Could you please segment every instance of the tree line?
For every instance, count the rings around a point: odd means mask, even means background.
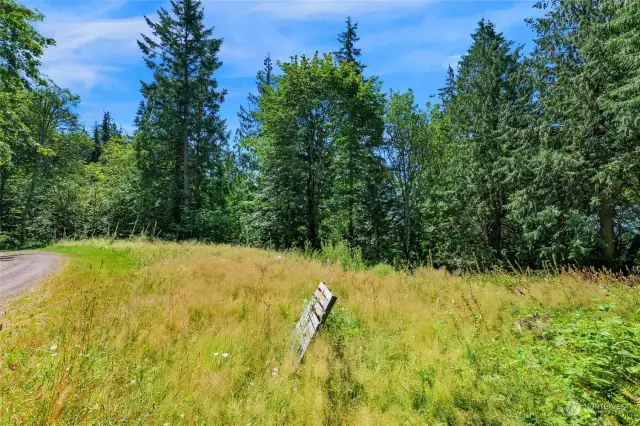
[[[537,3],[544,16],[527,21],[536,36],[531,54],[523,54],[523,47],[504,37],[490,21],[481,20],[470,38],[472,43],[431,103],[418,106],[413,91],[383,93],[380,78],[368,74],[358,46],[358,24],[348,18],[332,52],[274,62],[268,54],[256,78],[256,86],[239,113],[240,126],[233,136],[219,113],[227,92],[216,81],[222,39],[204,25],[204,6],[197,0],[171,0],[169,10],[160,9],[138,41],[143,60],[154,76],[140,85],[142,98],[135,119],[135,133],[126,135],[108,114],[88,132],[75,112],[80,99],[39,73],[39,56],[55,42],[33,29],[44,16],[10,0],[0,1],[0,247],[32,247],[66,237],[146,235],[174,240],[193,239],[284,249],[321,250],[336,243],[371,263],[386,262],[402,267],[426,263],[460,269],[543,267],[546,262],[631,271],[640,249],[640,8],[639,0],[550,0]]]

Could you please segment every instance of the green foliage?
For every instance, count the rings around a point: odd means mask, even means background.
[[[319,256],[321,258],[328,263],[337,265],[348,270],[362,270],[366,266],[362,256],[362,250],[358,247],[350,248],[347,243],[340,241],[335,243],[331,242],[323,243]]]
[[[54,40],[44,37],[35,30],[32,24],[43,20],[43,15],[36,11],[31,10],[17,3],[13,0],[0,0],[0,170],[10,165],[13,153],[15,140],[24,136],[25,129],[21,117],[27,110],[28,103],[25,91],[29,91],[33,84],[39,84],[44,82],[39,73],[40,59],[45,48],[54,44]]]
[[[335,53],[336,59],[340,62],[346,62],[352,65],[359,74],[362,74],[366,66],[360,62],[358,58],[361,56],[361,49],[357,48],[356,44],[360,39],[357,34],[358,27],[358,23],[353,23],[351,17],[347,17],[346,22],[346,29],[338,35],[338,41],[341,47],[339,51]]]
[[[397,245],[401,247],[405,261],[416,260],[421,256],[417,242],[419,237],[415,235],[419,228],[413,225],[421,222],[419,205],[422,201],[423,189],[423,184],[427,182],[427,172],[435,154],[430,146],[431,138],[428,117],[415,103],[414,94],[410,91],[404,94],[391,92],[385,115],[385,141],[382,148],[384,158],[390,170],[394,198],[398,200],[394,205],[391,213],[395,220],[398,234],[402,236]]]
[[[143,98],[135,122],[137,129],[132,138],[123,134],[107,110],[90,135],[78,124],[79,97],[39,77],[39,56],[53,41],[39,35],[31,25],[44,17],[9,0],[3,0],[0,21],[0,111],[0,246],[35,246],[59,238],[79,238],[97,235],[119,238],[143,235],[154,238],[189,239],[301,250],[352,270],[379,263],[412,270],[421,265],[473,271],[500,268],[524,270],[549,264],[605,267],[631,273],[640,251],[640,123],[638,119],[638,0],[548,0],[536,4],[545,14],[529,21],[536,35],[534,50],[528,57],[489,22],[481,19],[457,68],[449,68],[439,104],[416,105],[413,91],[382,93],[378,77],[365,75],[356,22],[347,18],[334,55],[295,56],[276,65],[268,54],[255,80],[256,86],[239,113],[240,124],[233,149],[228,149],[226,124],[219,114],[226,91],[218,87],[215,75],[222,65],[218,57],[222,41],[205,24],[203,1],[174,0],[158,11],[157,20],[146,19],[150,31],[138,41],[144,61],[154,76],[141,87]]]
[[[622,424],[636,424],[640,419],[640,409],[637,404],[640,393],[640,327],[638,314],[631,321],[623,319],[615,314],[616,302],[606,302],[597,304],[599,314],[578,311],[555,322],[554,327],[543,334],[543,341],[534,348],[535,354],[542,366],[551,372],[564,378],[571,388],[571,396],[582,408],[579,413],[579,424],[592,424],[596,418],[611,418]]]
[[[217,57],[222,41],[213,37],[213,28],[205,28],[203,4],[196,0],[171,0],[171,13],[162,8],[158,11],[158,22],[145,18],[153,36],[143,35],[138,44],[144,56],[145,64],[153,73],[153,82],[142,84],[141,91],[144,97],[137,116],[138,131],[136,147],[139,152],[138,161],[146,185],[153,186],[153,191],[148,192],[144,198],[147,208],[153,208],[161,204],[169,203],[169,209],[154,209],[153,217],[160,222],[163,230],[168,231],[168,225],[179,226],[175,229],[180,234],[183,214],[189,210],[206,207],[215,210],[224,207],[221,199],[224,189],[226,130],[226,124],[219,116],[220,105],[224,100],[226,90],[219,90],[214,74],[222,64]]]

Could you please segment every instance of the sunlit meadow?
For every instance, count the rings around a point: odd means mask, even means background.
[[[2,306],[0,340],[0,424],[296,424],[591,424],[595,421],[622,424],[636,420],[640,401],[639,381],[640,341],[638,284],[603,275],[552,271],[536,276],[518,273],[460,277],[424,267],[411,274],[383,266],[372,268],[293,253],[281,253],[238,247],[146,242],[97,240],[61,243],[48,249],[62,254],[67,266],[41,286]],[[302,364],[297,364],[291,350],[291,334],[305,302],[323,279],[339,298],[327,324],[311,345]],[[578,411],[567,410],[568,404],[578,401]]]

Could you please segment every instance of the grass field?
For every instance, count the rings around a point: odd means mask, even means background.
[[[383,267],[345,271],[340,264],[288,254],[225,246],[96,240],[80,243],[64,243],[48,248],[68,258],[67,268],[40,287],[3,306],[0,316],[0,424],[209,424],[213,425],[308,424],[640,424],[640,297],[637,282],[619,282],[607,276],[571,272],[537,277],[502,274],[462,277],[422,268],[410,275]],[[291,332],[305,302],[322,279],[340,297],[323,332],[314,340],[302,365],[297,366],[291,352]]]

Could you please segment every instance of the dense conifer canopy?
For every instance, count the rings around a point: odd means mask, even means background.
[[[380,79],[365,73],[358,23],[347,17],[332,54],[293,57],[276,63],[267,52],[254,86],[239,114],[240,124],[232,144],[219,110],[227,92],[217,84],[222,38],[204,24],[205,3],[197,0],[173,0],[146,24],[138,42],[144,62],[153,76],[141,84],[141,98],[133,135],[126,135],[107,110],[88,132],[79,124],[77,96],[41,77],[39,57],[54,41],[40,35],[33,26],[44,17],[10,0],[0,0],[0,247],[26,247],[66,237],[150,235],[173,239],[194,239],[286,249],[320,250],[335,243],[368,262],[387,262],[399,267],[428,263],[459,269],[544,267],[547,262],[603,267],[629,272],[634,267],[640,246],[640,4],[637,0],[544,0],[536,5],[543,13],[528,21],[536,36],[533,51],[527,55],[487,20],[480,20],[458,65],[450,68],[435,104],[417,105],[413,91],[382,93]]]

